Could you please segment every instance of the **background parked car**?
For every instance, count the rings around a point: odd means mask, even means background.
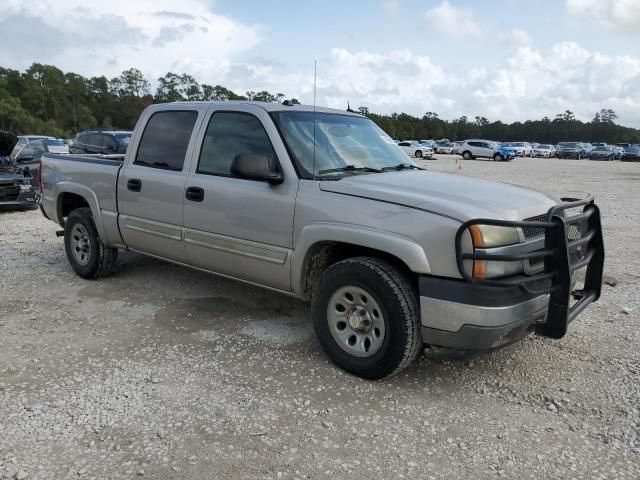
[[[13,133],[0,131],[0,208],[4,209],[25,208],[37,208],[39,197],[39,190],[34,183],[33,171],[27,166],[18,165],[10,156],[18,140],[18,139]]]
[[[458,150],[460,155],[466,160],[476,158],[489,158],[495,161],[505,161],[513,159],[516,153],[515,150],[510,147],[486,140],[465,140],[459,148]]]
[[[34,179],[33,183],[35,187],[40,188],[40,162],[41,158],[44,153],[69,153],[69,147],[61,140],[45,138],[30,142],[22,147],[14,159],[14,164],[20,168],[28,167]]]
[[[590,153],[590,158],[594,160],[614,160],[614,153],[613,149],[609,146],[596,146]]]
[[[531,149],[531,157],[543,157],[550,158],[555,156],[556,152],[556,148],[552,145],[546,144],[547,143],[542,143]]]
[[[612,147],[614,154],[614,160],[621,160],[624,153],[625,149],[624,147],[623,147],[616,146]]]
[[[39,135],[34,135],[31,134],[27,135],[17,136],[18,140],[10,155],[10,159],[14,159],[17,154],[26,144],[39,139],[50,139],[54,140],[56,138],[51,136]]]
[[[454,144],[449,142],[444,142],[446,143],[441,143],[435,146],[435,153],[442,154],[450,154],[453,152]]]
[[[555,156],[555,146],[548,144],[538,144],[536,147],[532,148],[531,157],[543,157],[550,158]]]
[[[462,144],[464,142],[460,141],[451,142],[453,143],[452,155],[453,154],[458,154],[459,152],[459,148]]]
[[[76,154],[125,154],[132,134],[132,131],[86,131],[78,134],[69,148],[70,152]]]
[[[632,146],[625,148],[621,158],[621,161],[640,161],[640,146]]]
[[[502,145],[513,148],[515,151],[517,156],[530,156],[532,148],[528,142],[509,142]]]
[[[412,157],[421,158],[433,158],[433,150],[418,143],[406,141],[404,141],[397,144],[408,155]]]
[[[421,145],[425,146],[432,149],[433,150],[435,149],[436,143],[434,140],[420,140],[418,143]]]
[[[557,147],[556,156],[559,158],[570,158],[579,159],[587,157],[589,152],[585,148],[583,144],[579,142],[560,142]]]

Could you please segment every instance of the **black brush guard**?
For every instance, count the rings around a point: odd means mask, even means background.
[[[604,258],[604,250],[599,207],[595,205],[593,196],[583,199],[563,198],[561,203],[553,207],[547,212],[545,221],[507,221],[488,219],[475,219],[463,223],[456,235],[456,252],[458,269],[464,280],[473,283],[499,287],[509,287],[518,286],[528,293],[537,295],[550,294],[550,298],[546,321],[536,326],[536,333],[553,338],[560,338],[565,335],[569,323],[591,303],[600,299]],[[470,225],[483,225],[522,228],[544,229],[545,245],[543,249],[525,253],[513,254],[498,254],[482,252],[462,253],[462,238]],[[527,260],[544,257],[544,269],[540,273],[493,279],[477,279],[468,274],[464,265],[464,260],[478,260],[510,262]],[[586,267],[583,290],[571,291],[573,272]],[[573,226],[578,232],[580,224],[588,226],[576,240],[568,238],[568,228]],[[573,216],[566,216],[564,211],[582,207],[582,212]],[[571,295],[577,301],[570,306]]]

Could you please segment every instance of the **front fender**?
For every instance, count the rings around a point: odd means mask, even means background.
[[[431,274],[431,268],[426,253],[421,245],[410,239],[394,233],[361,226],[346,224],[322,222],[323,223],[314,223],[304,227],[301,232],[292,255],[292,287],[297,294],[301,294],[303,289],[304,273],[306,255],[315,244],[325,242],[340,242],[378,250],[394,256],[406,264],[413,272],[423,274]]]

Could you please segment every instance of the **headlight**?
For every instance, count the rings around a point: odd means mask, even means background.
[[[31,191],[33,187],[32,186],[31,184],[24,184],[20,185],[20,191],[25,192]]]
[[[471,237],[474,250],[501,247],[520,243],[520,238],[516,229],[511,227],[506,227],[486,225],[472,225],[468,228]],[[474,260],[472,274],[474,278],[484,279],[502,277],[518,274],[523,272],[523,265],[521,261],[510,261],[512,262],[499,261]]]

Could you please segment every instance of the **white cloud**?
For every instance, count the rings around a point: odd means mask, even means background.
[[[140,68],[151,82],[168,71],[191,73],[199,82],[222,84],[240,93],[250,90],[280,92],[310,104],[313,98],[313,64],[307,67],[293,66],[285,52],[278,52],[277,60],[249,55],[262,39],[265,30],[210,12],[210,0],[111,0],[107,2],[89,2],[85,0],[42,0],[25,6],[25,1],[3,0],[0,11],[0,66],[24,69],[34,62],[49,63],[87,76],[100,75],[114,76],[130,66]],[[514,121],[540,118],[570,109],[581,119],[588,120],[601,108],[612,108],[618,112],[620,123],[640,127],[640,58],[620,55],[605,55],[588,50],[573,42],[560,42],[545,50],[534,49],[527,33],[518,29],[505,32],[504,40],[512,46],[511,53],[498,63],[470,59],[458,67],[436,64],[430,57],[405,49],[390,51],[355,51],[344,47],[327,49],[327,57],[318,61],[318,104],[339,108],[364,106],[381,113],[404,112],[420,116],[427,111],[435,111],[443,118],[482,115],[492,120]],[[464,24],[472,25],[466,30],[479,33],[470,10],[458,9],[445,2],[430,11],[446,25],[459,32]]]
[[[640,2],[637,0],[566,0],[566,9],[569,14],[591,16],[599,22],[607,25],[613,28],[618,28],[628,33],[636,34],[640,33]]]
[[[524,30],[520,29],[514,29],[509,32],[505,34],[500,35],[500,39],[504,42],[511,48],[517,48],[527,46],[531,44],[531,38],[529,34]]]
[[[474,19],[472,10],[469,8],[457,8],[452,5],[446,0],[438,6],[428,10],[424,14],[425,18],[429,21],[429,28],[437,31],[442,34],[454,37],[471,36],[477,36],[481,34],[481,29]]]
[[[640,127],[640,120],[636,114],[640,109],[640,59],[626,56],[607,56],[587,50],[574,43],[564,41],[543,52],[527,46],[521,47],[497,66],[479,66],[458,71],[434,64],[428,57],[417,55],[408,50],[393,51],[385,53],[355,52],[344,49],[333,49],[328,59],[318,63],[318,104],[344,109],[348,101],[352,107],[367,106],[372,111],[383,113],[404,112],[420,116],[427,111],[435,111],[443,118],[482,115],[490,119],[509,122],[550,117],[569,108],[580,119],[589,121],[600,108],[612,108],[618,112],[620,123]],[[244,67],[227,80],[239,91],[265,89],[284,92],[307,103],[312,101],[312,71],[283,73],[281,69],[262,65],[258,67]]]
[[[24,68],[35,62],[48,63],[86,75],[103,74],[111,77],[132,66],[139,68],[153,79],[170,70],[187,72],[199,76],[203,81],[211,75],[224,73],[228,68],[232,57],[257,45],[261,40],[261,28],[243,24],[210,11],[211,2],[207,0],[117,0],[90,2],[83,0],[46,0],[29,3],[17,0],[3,0],[0,13],[0,65]]]

